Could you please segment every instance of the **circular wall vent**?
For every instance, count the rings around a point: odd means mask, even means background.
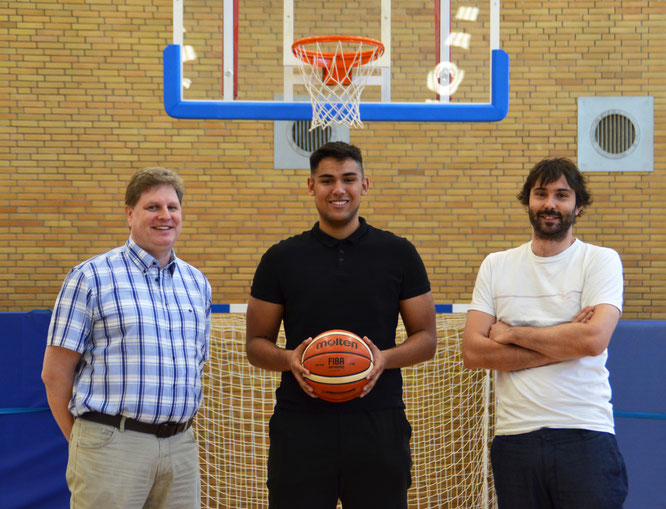
[[[640,134],[638,127],[629,114],[623,111],[615,110],[608,110],[597,117],[591,127],[591,136],[594,148],[604,157],[619,159],[625,157],[631,153],[638,145]]]
[[[299,120],[292,123],[288,138],[290,143],[295,150],[303,155],[308,156],[324,144],[332,140],[333,131],[331,127],[320,128],[320,126],[310,131],[311,123],[309,120]]]

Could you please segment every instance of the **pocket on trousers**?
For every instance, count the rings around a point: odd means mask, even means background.
[[[81,421],[78,445],[79,447],[89,449],[97,449],[108,445],[113,439],[118,430],[114,427],[85,421]]]

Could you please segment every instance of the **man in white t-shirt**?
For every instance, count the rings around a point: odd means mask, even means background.
[[[518,197],[527,210],[532,227],[532,241],[519,247],[488,255],[479,270],[464,334],[462,347],[465,365],[471,369],[494,369],[497,373],[497,420],[491,455],[494,480],[500,509],[608,509],[621,508],[627,493],[627,474],[615,439],[610,386],[606,369],[607,347],[621,314],[623,289],[622,265],[619,255],[613,250],[584,243],[573,235],[574,221],[592,201],[584,178],[574,163],[564,158],[542,160],[531,170]]]

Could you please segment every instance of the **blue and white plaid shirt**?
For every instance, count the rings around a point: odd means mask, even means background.
[[[68,407],[75,417],[90,411],[124,416],[148,423],[183,422],[194,416],[202,401],[201,378],[204,362],[208,357],[208,342],[210,330],[211,285],[200,271],[172,255],[171,263],[161,269],[157,260],[141,248],[130,238],[125,245],[86,261],[72,269],[66,278],[56,302],[49,329],[47,344],[77,351],[83,355],[75,374],[73,396]]]

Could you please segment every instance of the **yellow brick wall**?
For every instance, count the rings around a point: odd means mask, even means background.
[[[22,2],[0,0],[0,70],[0,150],[4,162],[0,169],[0,312],[52,307],[64,275],[75,263],[123,243],[128,235],[122,204],[125,184],[134,169],[158,164],[179,170],[186,182],[185,227],[176,250],[181,257],[202,269],[212,283],[215,303],[245,303],[254,269],[262,253],[276,240],[309,228],[317,217],[305,187],[307,171],[273,169],[273,121],[176,120],[166,115],[162,104],[162,49],[172,41],[172,5],[169,0],[139,1],[49,0]],[[626,285],[624,319],[666,319],[666,114],[666,65],[666,2],[648,1],[571,0],[549,1],[502,1],[502,47],[511,57],[510,112],[500,123],[467,123],[369,122],[364,129],[351,131],[351,141],[362,148],[372,186],[361,212],[373,224],[407,237],[415,243],[427,265],[437,303],[468,303],[479,263],[487,253],[519,244],[529,239],[529,223],[515,196],[529,167],[543,157],[558,155],[576,158],[578,96],[655,96],[655,167],[653,172],[589,173],[595,203],[575,226],[577,237],[618,250],[624,262]],[[243,2],[241,45],[258,59],[281,57],[281,1],[263,2]],[[188,98],[203,98],[211,82],[219,81],[220,0],[185,1],[186,16],[198,19],[201,42],[211,50],[198,52],[204,65]],[[393,23],[396,34],[410,25],[415,45],[431,17],[432,1],[394,0]],[[281,74],[253,76],[268,100],[281,91]],[[324,26],[331,20],[312,11],[298,10]],[[408,47],[395,48],[395,58],[414,59]],[[362,16],[379,18],[377,9],[367,9]],[[400,75],[393,96],[400,98]]]

